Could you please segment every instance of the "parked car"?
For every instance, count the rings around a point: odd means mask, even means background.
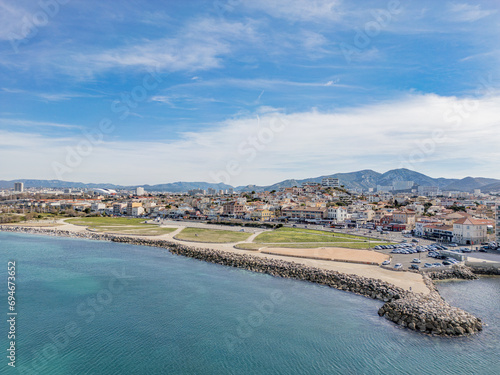
[[[382,265],[389,265],[391,263],[390,260],[386,260],[382,262]]]
[[[417,243],[418,241],[419,243],[419,240],[415,238],[413,238],[412,241],[413,242]]]
[[[397,263],[394,267],[396,269],[401,269],[402,268],[402,264],[401,263]]]
[[[421,263],[421,260],[417,258],[415,258],[410,262],[415,263]]]
[[[431,268],[434,266],[430,263],[425,263],[424,266],[426,268]]]
[[[409,266],[409,269],[419,270],[419,266],[415,264],[413,264]]]

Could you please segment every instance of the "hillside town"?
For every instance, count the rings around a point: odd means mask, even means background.
[[[175,193],[148,191],[140,187],[132,191],[105,189],[72,189],[24,188],[23,183],[16,183],[14,188],[0,191],[0,223],[15,222],[44,218],[48,215],[73,216],[121,216],[162,220],[175,220],[198,221],[238,224],[252,222],[256,225],[285,224],[313,224],[340,229],[351,228],[360,228],[381,233],[398,232],[440,242],[475,246],[500,243],[500,194],[491,193],[485,194],[478,189],[472,192],[450,191],[441,191],[435,186],[415,186],[412,181],[396,181],[393,185],[365,191],[350,191],[336,178],[324,178],[321,183],[304,183],[300,186],[261,192],[236,192],[232,190],[196,189],[183,193]]]

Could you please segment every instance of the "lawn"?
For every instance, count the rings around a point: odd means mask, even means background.
[[[289,228],[280,228],[276,230],[265,232],[256,237],[254,242],[259,243],[303,243],[320,242],[324,243],[341,242],[351,242],[368,241],[367,238],[356,236],[336,233],[313,230]]]
[[[278,248],[311,248],[311,249],[323,247],[335,247],[357,249],[373,249],[374,246],[384,244],[390,244],[386,242],[372,242],[370,243],[366,242],[352,241],[350,242],[340,242],[334,243],[330,242],[320,243],[321,242],[304,243],[244,243],[236,245],[235,248],[246,250],[257,250],[260,248],[266,247],[271,248],[271,247]]]
[[[132,218],[93,217],[86,217],[82,218],[75,218],[66,220],[67,223],[78,225],[86,226],[98,232],[119,233],[127,234],[146,235],[159,235],[171,233],[177,229],[175,228],[161,228],[155,224],[146,224],[144,219]]]
[[[208,229],[196,228],[184,228],[180,233],[175,236],[176,239],[183,240],[200,242],[213,243],[227,243],[243,241],[247,239],[250,235],[250,233],[239,232],[222,230]]]
[[[117,217],[119,218],[111,217],[82,217],[78,218],[72,218],[65,221],[68,223],[77,225],[90,226],[115,225],[135,225],[140,224],[145,222],[145,219],[135,218],[129,218]]]

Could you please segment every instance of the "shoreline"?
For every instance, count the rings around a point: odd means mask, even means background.
[[[422,275],[424,282],[431,292],[427,294],[406,290],[391,283],[378,279],[326,269],[283,259],[257,256],[250,254],[190,246],[169,240],[145,238],[138,236],[97,233],[89,231],[72,231],[55,228],[41,228],[14,226],[0,226],[0,231],[27,234],[34,234],[94,240],[99,240],[163,248],[175,255],[180,255],[211,263],[240,268],[255,272],[265,273],[273,276],[308,281],[382,301],[386,303],[378,310],[378,314],[399,325],[418,332],[440,336],[450,336],[455,337],[473,334],[482,330],[482,323],[480,319],[465,311],[450,305],[440,296],[430,277]]]

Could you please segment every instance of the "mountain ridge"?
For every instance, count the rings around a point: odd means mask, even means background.
[[[320,183],[324,177],[338,178],[341,184],[350,189],[364,189],[375,188],[379,185],[384,186],[391,186],[394,181],[414,181],[415,185],[426,186],[438,186],[441,190],[470,192],[477,188],[485,192],[500,190],[500,179],[469,176],[461,179],[439,178],[433,178],[421,173],[407,169],[394,169],[381,173],[368,169],[352,172],[338,173],[303,179],[287,179],[271,185],[262,186],[250,185],[234,187],[223,183],[193,182],[177,182],[151,185],[121,185],[106,183],[89,183],[54,180],[21,179],[8,181],[0,179],[0,189],[14,188],[14,182],[23,182],[26,188],[34,187],[57,188],[82,188],[87,189],[98,188],[121,189],[131,190],[137,187],[142,186],[146,191],[185,192],[192,189],[205,189],[212,188],[218,190],[233,189],[240,192],[251,191],[270,191],[288,187],[299,186],[305,182],[313,182]]]

